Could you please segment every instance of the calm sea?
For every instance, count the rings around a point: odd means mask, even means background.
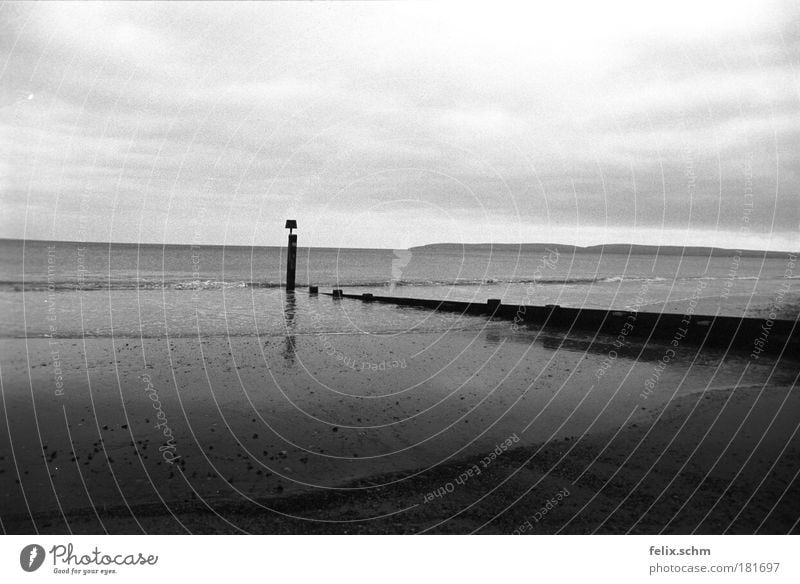
[[[507,250],[408,250],[299,248],[297,272],[298,294],[288,298],[281,289],[285,274],[285,250],[274,247],[173,246],[0,240],[0,337],[84,336],[184,336],[201,334],[258,335],[284,334],[288,326],[299,334],[318,332],[393,332],[479,326],[480,318],[430,314],[421,311],[347,301],[334,304],[327,298],[309,298],[303,291],[311,283],[323,290],[340,287],[347,291],[484,302],[488,297],[516,303],[682,312],[690,305],[699,312],[755,316],[777,305],[782,316],[795,318],[797,307],[797,277],[786,278],[787,259],[720,257],[562,253],[557,246],[547,251],[524,254]],[[775,296],[788,282],[789,292]]]

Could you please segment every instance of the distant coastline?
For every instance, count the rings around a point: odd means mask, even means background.
[[[561,253],[584,254],[649,255],[721,257],[729,257],[737,255],[743,257],[774,259],[784,258],[788,254],[798,253],[787,251],[743,250],[713,247],[691,246],[664,246],[629,244],[621,243],[596,245],[587,247],[552,243],[528,243],[524,244],[506,243],[471,243],[467,244],[445,243],[434,243],[410,248],[411,251],[509,251],[521,253],[535,253],[557,248]]]
[[[439,251],[443,252],[484,251],[527,253],[545,252],[556,247],[560,253],[577,254],[653,255],[672,256],[732,257],[736,255],[743,258],[783,259],[788,255],[797,255],[800,250],[792,251],[788,250],[774,251],[748,249],[744,250],[702,246],[662,246],[619,243],[588,246],[580,246],[556,243],[434,243],[407,248],[411,251]],[[280,249],[285,245],[253,245],[208,243],[142,242],[110,242],[0,238],[0,244],[70,244],[78,244],[90,246],[128,246],[174,248],[184,247],[270,249]],[[394,248],[307,246],[300,244],[297,249],[340,250],[344,249],[356,251],[393,251]]]

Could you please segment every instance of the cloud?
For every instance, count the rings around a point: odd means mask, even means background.
[[[324,246],[341,239],[334,225],[356,214],[372,226],[347,234],[352,245],[396,248],[397,231],[416,245],[449,235],[476,242],[497,225],[524,241],[543,237],[625,239],[645,228],[696,242],[736,242],[745,180],[754,183],[753,234],[740,242],[797,247],[800,127],[800,34],[796,10],[789,3],[681,2],[653,6],[635,2],[563,3],[545,9],[510,5],[489,9],[486,4],[390,4],[45,3],[4,5],[1,44],[0,126],[2,237],[74,238],[76,214],[88,214],[89,238],[180,242],[195,227],[190,217],[199,200],[226,223],[204,222],[200,239],[209,242],[280,244],[284,234],[265,227],[291,211],[318,225],[314,240]],[[451,216],[444,234],[427,218]]]

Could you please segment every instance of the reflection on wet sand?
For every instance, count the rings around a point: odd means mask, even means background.
[[[293,333],[295,329],[295,319],[297,311],[296,299],[294,291],[287,291],[285,295],[284,304],[284,325],[286,333],[285,340],[285,347],[283,355],[286,362],[293,365],[295,362],[296,351],[295,346],[296,339]]]

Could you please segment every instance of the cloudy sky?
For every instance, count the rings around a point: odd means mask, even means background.
[[[792,2],[673,0],[666,2],[574,2],[564,1],[523,5],[393,3],[0,3],[0,237],[65,240],[280,245],[285,240],[284,219],[299,221],[301,245],[396,248],[439,241],[704,244],[746,248],[800,249],[800,14]]]

